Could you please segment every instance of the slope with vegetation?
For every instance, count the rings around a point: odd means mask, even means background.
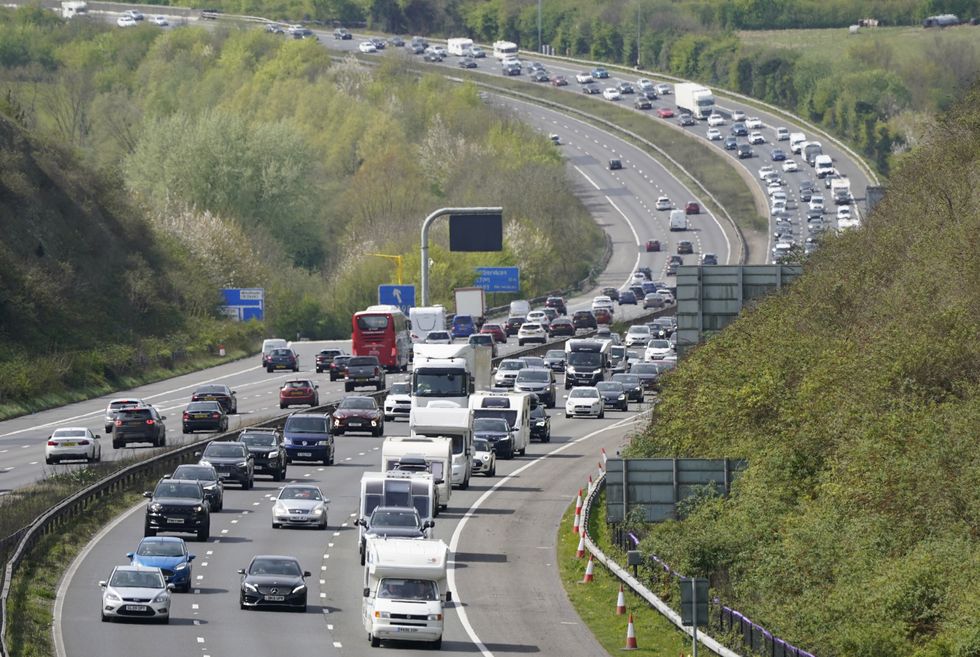
[[[418,232],[422,219],[436,207],[464,205],[503,205],[506,219],[504,252],[487,254],[449,254],[445,232],[434,231],[432,300],[449,304],[452,288],[472,284],[475,266],[516,265],[522,269],[522,293],[530,297],[584,278],[602,251],[602,232],[570,190],[563,163],[551,142],[500,109],[485,104],[474,87],[411,74],[396,57],[372,71],[352,60],[337,63],[315,42],[286,40],[258,29],[119,29],[93,21],[62,21],[44,9],[0,10],[0,107],[30,138],[67,158],[52,187],[59,193],[62,179],[77,178],[75,203],[82,209],[54,222],[57,193],[40,193],[38,180],[18,162],[8,157],[9,187],[19,184],[24,196],[8,212],[25,219],[23,244],[0,234],[0,244],[26,263],[13,287],[24,292],[20,305],[43,304],[34,324],[46,326],[46,334],[5,322],[8,353],[0,354],[0,368],[40,350],[65,367],[48,378],[30,379],[18,389],[0,380],[0,395],[22,401],[44,389],[39,380],[70,388],[77,365],[63,354],[85,347],[134,344],[139,338],[158,337],[173,349],[204,334],[188,322],[203,322],[211,339],[239,330],[318,338],[348,336],[351,312],[376,301],[377,285],[395,279],[392,264],[374,253],[403,255],[407,284],[418,278]],[[220,287],[265,287],[267,326],[249,329],[216,320]],[[33,275],[37,262],[50,262],[61,278],[55,285]],[[78,309],[61,324],[48,322],[44,313],[68,312],[77,301]],[[58,237],[60,249],[49,247],[38,231]],[[49,252],[46,260],[30,254],[40,241]],[[35,315],[11,308],[18,321],[26,322]],[[108,206],[116,223],[102,219]],[[66,224],[82,236],[73,241]]]
[[[642,548],[659,555],[679,571],[709,577],[718,597],[777,634],[819,656],[974,657],[980,654],[980,513],[978,428],[980,421],[980,201],[976,190],[980,161],[980,87],[975,86],[897,170],[890,192],[861,229],[829,240],[807,264],[805,274],[786,292],[759,303],[725,331],[695,351],[667,381],[650,429],[631,444],[631,456],[746,457],[750,463],[727,500],[705,494],[687,509],[686,519],[646,527]]]

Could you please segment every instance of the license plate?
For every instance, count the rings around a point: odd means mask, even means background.
[[[140,612],[144,612],[148,610],[148,607],[145,605],[135,605],[129,604],[124,606],[126,611]]]
[[[230,478],[230,473],[226,472],[219,472],[218,474],[220,479]]]
[[[66,447],[73,447],[77,446],[77,442],[63,442],[59,444],[61,445],[59,446]]]
[[[410,633],[419,632],[418,628],[412,627],[400,627],[402,626],[395,628],[397,632],[405,632]]]
[[[170,524],[182,524],[184,523],[184,519],[182,518],[167,518],[167,523]]]
[[[204,413],[197,413],[192,416],[196,419],[204,419],[208,418],[208,414]]]
[[[285,600],[285,597],[281,595],[267,595],[263,598],[268,601],[281,602]]]
[[[298,455],[300,457],[311,457],[313,453],[309,452],[299,452]]]
[[[351,426],[359,426],[363,423],[359,420],[351,420],[347,423]]]
[[[308,520],[307,516],[297,515],[293,515],[295,516],[290,516],[290,521],[297,522],[302,522]]]

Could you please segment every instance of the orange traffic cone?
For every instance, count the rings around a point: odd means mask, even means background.
[[[573,528],[573,534],[580,534],[580,522],[581,518],[579,512],[576,512],[574,516],[573,525],[572,530]]]
[[[581,583],[591,583],[594,578],[594,560],[592,555],[590,555],[585,572],[584,577]]]
[[[585,551],[584,539],[584,535],[580,535],[580,539],[578,545],[576,553],[576,558],[580,558],[584,557]]]
[[[591,494],[593,487],[593,480],[591,474],[590,474],[588,478],[588,485],[587,489],[589,494]]]
[[[617,598],[616,609],[616,615],[624,615],[626,611],[624,591],[623,585],[621,583],[619,590]]]
[[[578,491],[578,494],[576,502],[576,511],[575,509],[576,514],[580,514],[582,507],[582,491],[581,487]]]
[[[606,463],[608,459],[607,454],[605,448],[601,448],[601,454],[603,463]]]
[[[600,472],[602,472],[604,468],[603,466],[603,462],[598,462],[597,465]]]
[[[636,650],[638,647],[636,638],[633,617],[631,613],[629,616],[627,630],[626,643],[625,650]]]

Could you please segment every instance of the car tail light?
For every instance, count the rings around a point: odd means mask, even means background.
[[[183,419],[189,419],[189,413],[188,411],[184,411],[183,414]]]
[[[114,423],[115,426],[122,426],[122,420],[118,419],[116,419]]]
[[[214,419],[218,419],[220,418],[220,414],[216,412],[213,412],[211,416],[213,420]]]
[[[58,443],[55,441],[48,441],[47,444],[49,446],[57,446]]]
[[[146,422],[147,425],[154,425],[155,423],[156,422],[152,419],[147,419]]]
[[[78,441],[78,445],[82,446],[86,446],[89,445],[89,441],[87,440],[80,440],[82,441]]]

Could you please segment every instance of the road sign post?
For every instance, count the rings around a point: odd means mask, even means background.
[[[416,293],[414,285],[379,285],[378,292],[378,296],[379,304],[398,306],[406,316],[411,307],[415,306]]]
[[[704,578],[680,578],[681,610],[682,626],[692,626],[693,630],[692,636],[693,644],[693,657],[697,657],[698,649],[697,629],[699,625],[707,625],[708,615],[708,580]]]
[[[433,222],[439,217],[449,215],[455,217],[466,215],[487,215],[495,219],[493,223],[502,225],[502,207],[473,207],[469,208],[441,208],[430,214],[423,222],[421,230],[420,248],[421,262],[421,306],[429,306],[429,258],[428,233]]]

